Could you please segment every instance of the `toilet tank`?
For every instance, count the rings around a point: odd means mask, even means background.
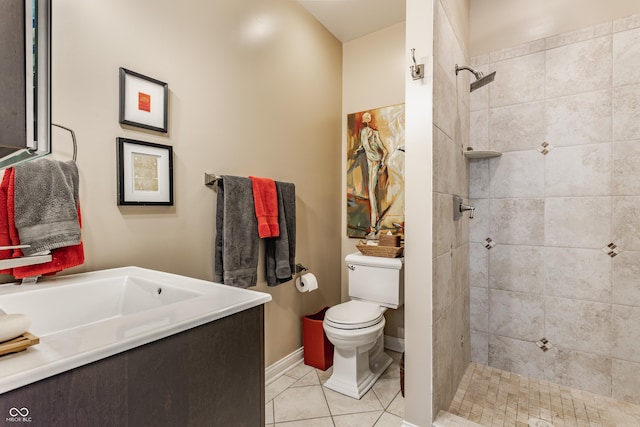
[[[358,252],[346,256],[345,260],[348,268],[349,288],[349,296],[353,299],[362,300],[377,303],[382,306],[396,309],[404,304],[404,258],[388,258],[362,255]]]

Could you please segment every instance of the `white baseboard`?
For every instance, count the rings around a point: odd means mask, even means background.
[[[304,358],[304,354],[303,347],[300,348],[271,365],[265,369],[265,384],[269,384],[278,378],[295,365],[302,362]],[[384,346],[388,349],[400,353],[404,352],[404,339],[385,335],[384,340]]]
[[[288,370],[297,364],[302,362],[304,359],[303,347],[300,348],[271,365],[265,369],[265,384],[267,385],[274,381],[281,376]]]
[[[403,338],[399,338],[386,335],[384,337],[384,346],[385,348],[399,353],[403,353],[405,347]]]

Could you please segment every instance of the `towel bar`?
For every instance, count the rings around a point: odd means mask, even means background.
[[[77,157],[77,142],[75,134],[75,132],[71,129],[67,127],[58,124],[52,123],[51,125],[68,131],[71,134],[73,146],[73,154],[72,158],[74,162],[76,161]]]
[[[222,177],[215,174],[205,172],[205,185],[209,186],[213,186],[216,182],[222,178]]]

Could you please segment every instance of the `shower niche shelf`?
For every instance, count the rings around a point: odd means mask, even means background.
[[[469,159],[483,159],[497,157],[502,156],[501,152],[485,150],[468,150],[464,152],[464,156],[468,158]]]

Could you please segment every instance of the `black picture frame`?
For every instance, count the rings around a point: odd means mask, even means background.
[[[174,202],[173,197],[173,150],[171,146],[119,137],[117,141],[117,166],[118,170],[117,191],[118,205],[167,206],[172,206]]]
[[[167,133],[168,125],[168,84],[161,81],[124,68],[120,66],[119,73],[119,79],[120,85],[119,92],[120,96],[119,109],[119,123],[134,126],[163,133]]]

